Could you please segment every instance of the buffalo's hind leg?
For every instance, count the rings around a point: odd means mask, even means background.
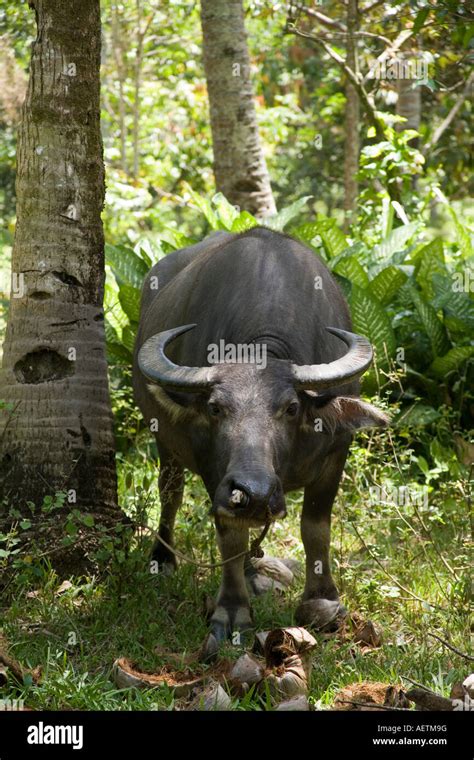
[[[302,538],[306,555],[306,580],[302,599],[296,611],[296,619],[299,625],[310,625],[319,630],[333,630],[337,628],[341,620],[346,614],[346,610],[340,603],[337,589],[331,574],[329,557],[330,541],[331,511],[343,471],[348,449],[348,445],[326,457],[322,465],[318,478],[311,484],[305,488],[301,527]]]
[[[174,535],[174,526],[176,514],[182,503],[184,484],[184,469],[169,453],[166,449],[159,445],[160,468],[159,477],[159,488],[161,507],[158,535],[169,545],[173,547]],[[158,563],[159,571],[172,572],[177,567],[176,556],[157,538],[152,553],[152,560]]]

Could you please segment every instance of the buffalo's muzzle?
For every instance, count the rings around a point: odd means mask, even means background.
[[[239,477],[230,475],[226,477],[221,483],[217,490],[214,500],[212,512],[226,518],[237,518],[243,521],[247,521],[252,524],[264,524],[269,519],[273,520],[282,517],[286,514],[286,507],[280,481],[275,475],[254,477],[248,475]]]

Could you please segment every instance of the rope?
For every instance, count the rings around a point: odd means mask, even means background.
[[[265,525],[259,536],[252,541],[249,549],[217,563],[202,563],[175,549],[158,534],[156,537],[167,549],[177,557],[198,567],[206,569],[216,569],[230,562],[245,556],[249,558],[256,557],[260,558],[264,556],[264,553],[260,546],[267,534],[271,524],[271,514],[267,506],[267,517]]]

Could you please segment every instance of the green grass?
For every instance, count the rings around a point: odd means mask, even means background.
[[[434,632],[464,651],[469,651],[468,595],[470,583],[468,546],[469,518],[464,474],[456,477],[444,468],[432,469],[428,504],[417,507],[371,504],[368,485],[424,483],[424,478],[402,438],[394,446],[388,434],[361,437],[353,448],[334,512],[332,550],[333,572],[345,605],[381,627],[384,639],[382,647],[362,653],[358,645],[319,635],[314,655],[310,697],[317,706],[328,707],[340,687],[359,681],[379,681],[403,685],[403,675],[448,696],[451,685],[467,676],[469,664],[428,635]],[[1,613],[3,633],[11,646],[10,653],[26,667],[42,666],[41,684],[0,690],[1,698],[21,699],[35,709],[138,710],[173,709],[174,699],[171,689],[118,690],[110,679],[113,660],[124,655],[144,669],[156,669],[165,662],[162,649],[185,656],[200,646],[208,629],[203,615],[205,595],[216,595],[220,571],[200,570],[184,562],[173,577],[154,576],[148,572],[148,554],[158,515],[155,467],[139,446],[131,458],[120,460],[120,489],[123,501],[131,515],[147,512],[147,525],[135,537],[130,555],[117,557],[114,572],[95,578],[71,577],[72,587],[57,595],[60,581],[50,569],[43,572],[36,581],[15,581],[9,586]],[[188,477],[184,505],[178,517],[177,548],[206,562],[218,561],[213,525],[208,517],[206,496],[199,479]],[[274,527],[264,545],[267,554],[304,560],[299,534],[300,494],[291,494],[288,517]],[[282,597],[266,595],[253,601],[256,630],[291,625],[302,585],[302,579]],[[233,703],[237,709],[268,710],[267,699],[251,694]],[[229,644],[223,654],[236,658],[242,650]]]

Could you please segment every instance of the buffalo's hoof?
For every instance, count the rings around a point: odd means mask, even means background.
[[[226,607],[218,604],[212,616],[210,623],[210,630],[218,645],[227,640],[237,646],[245,646],[253,641],[253,626],[250,609],[246,606]]]
[[[333,632],[338,630],[343,620],[347,614],[346,608],[337,600],[320,599],[311,599],[301,602],[296,611],[295,616],[296,621],[299,625],[312,627],[315,631],[326,632]]]

